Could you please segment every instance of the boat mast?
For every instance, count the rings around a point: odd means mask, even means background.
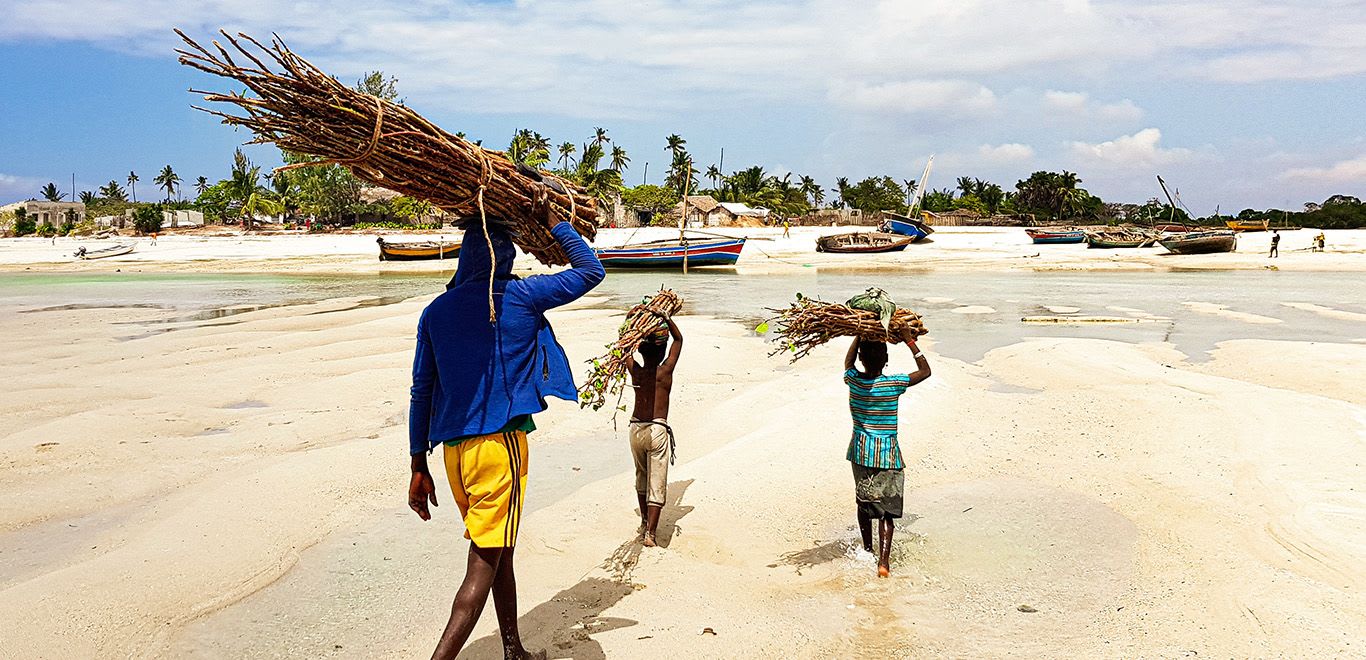
[[[934,155],[932,154],[927,161],[925,168],[919,181],[913,198],[911,203],[908,207],[908,216],[916,220],[915,208],[920,204],[923,199],[927,184],[928,177],[931,171]]]
[[[1174,224],[1174,215],[1176,208],[1176,204],[1166,186],[1162,178],[1158,174],[1157,179],[1168,200],[1172,210],[1169,217],[1169,222]]]
[[[687,197],[689,190],[691,178],[691,162],[689,161],[687,165],[686,173],[683,185],[683,211],[680,218],[679,229],[679,242],[683,252],[683,274],[686,275],[688,271],[688,248],[684,233],[684,229],[686,222],[688,207]]]

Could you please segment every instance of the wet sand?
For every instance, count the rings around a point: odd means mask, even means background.
[[[694,314],[679,319],[688,339],[672,407],[680,445],[658,550],[640,547],[623,420],[558,402],[536,420],[526,518],[517,555],[524,636],[556,657],[923,657],[1348,656],[1358,654],[1366,618],[1365,404],[1360,386],[1366,343],[1229,339],[1196,360],[1165,342],[1045,337],[988,347],[981,359],[956,360],[953,333],[925,340],[936,376],[903,399],[902,431],[909,491],[890,580],[876,579],[871,558],[855,550],[846,401],[838,366],[844,345],[831,345],[790,366],[741,323]],[[411,657],[429,654],[464,568],[461,526],[440,472],[436,520],[424,524],[406,509],[406,401],[413,329],[425,298],[347,296],[202,315],[153,306],[35,305],[0,310],[0,329],[9,339],[0,403],[0,564],[0,657]],[[618,323],[600,297],[551,315],[575,364],[598,352]],[[490,607],[466,657],[500,657]],[[951,312],[977,303],[965,297],[926,295],[937,318],[991,316]],[[1266,326],[1172,303],[1225,325],[1231,338]],[[1269,302],[1286,313],[1354,327],[1360,320]],[[1142,318],[1145,306],[1117,305],[1113,313]],[[909,368],[909,358],[894,350],[892,368]]]

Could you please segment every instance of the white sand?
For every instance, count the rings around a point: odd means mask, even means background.
[[[1366,619],[1366,492],[1362,487],[1366,424],[1359,375],[1366,366],[1366,345],[1248,341],[1222,343],[1210,362],[1192,366],[1170,347],[1087,340],[1033,340],[994,350],[976,365],[939,357],[925,341],[936,375],[902,401],[908,494],[892,580],[877,580],[868,559],[848,550],[855,536],[840,346],[828,345],[790,368],[739,324],[688,316],[679,320],[689,340],[677,379],[673,418],[680,446],[661,534],[667,548],[644,550],[631,541],[636,520],[624,429],[613,429],[609,412],[589,413],[563,402],[541,415],[533,438],[529,503],[517,556],[524,636],[556,657],[1345,657],[1358,655]],[[406,509],[406,403],[413,328],[424,300],[367,308],[352,299],[237,314],[234,325],[191,327],[132,341],[126,321],[162,318],[156,309],[91,309],[0,315],[8,352],[0,398],[0,657],[414,657],[429,654],[463,570],[465,543],[442,474],[436,521],[423,524]],[[602,347],[615,326],[606,311],[579,308],[552,315],[575,365]],[[499,657],[490,606],[476,633],[470,657]],[[892,368],[909,367],[908,355],[894,350]]]
[[[1281,319],[1246,312],[1242,312],[1230,309],[1227,305],[1223,305],[1206,302],[1192,301],[1185,301],[1183,305],[1197,312],[1208,314],[1231,320],[1255,324],[1275,324],[1284,323]]]
[[[951,311],[958,314],[977,315],[982,314],[991,314],[996,312],[996,310],[990,306],[980,305],[967,305],[953,308]]]
[[[1283,302],[1282,305],[1293,308],[1312,312],[1328,318],[1362,322],[1366,322],[1366,314],[1352,312],[1331,307],[1309,303],[1295,302]]]

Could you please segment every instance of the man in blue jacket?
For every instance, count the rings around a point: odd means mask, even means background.
[[[569,257],[571,268],[557,273],[520,279],[511,274],[516,249],[507,234],[490,222],[487,239],[480,225],[466,231],[457,272],[445,292],[428,305],[419,321],[410,404],[410,448],[412,472],[408,504],[423,520],[431,519],[428,504],[438,504],[426,455],[440,444],[451,490],[463,516],[470,545],[465,578],[455,597],[449,621],[433,656],[437,658],[455,658],[479,618],[491,590],[506,658],[529,658],[518,633],[513,553],[518,532],[527,472],[527,433],[536,428],[531,416],[547,409],[546,397],[578,400],[568,360],[543,313],[579,298],[600,283],[606,274],[593,252],[568,222],[559,222],[550,231]]]

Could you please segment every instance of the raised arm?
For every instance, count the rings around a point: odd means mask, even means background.
[[[846,354],[844,364],[844,368],[846,371],[855,367],[855,362],[857,355],[857,353],[861,340],[855,336]]]
[[[592,249],[568,222],[560,222],[551,229],[552,234],[569,257],[570,268],[554,274],[529,277],[524,282],[535,307],[542,312],[574,301],[598,285],[605,277],[605,271]]]
[[[931,376],[931,369],[925,357],[918,347],[915,341],[915,335],[909,328],[905,328],[902,333],[902,337],[907,347],[911,350],[918,370],[909,375],[911,387],[927,379]]]
[[[668,326],[672,342],[669,353],[660,368],[672,372],[680,356],[683,342],[683,337],[680,330],[671,317],[660,316]]]

